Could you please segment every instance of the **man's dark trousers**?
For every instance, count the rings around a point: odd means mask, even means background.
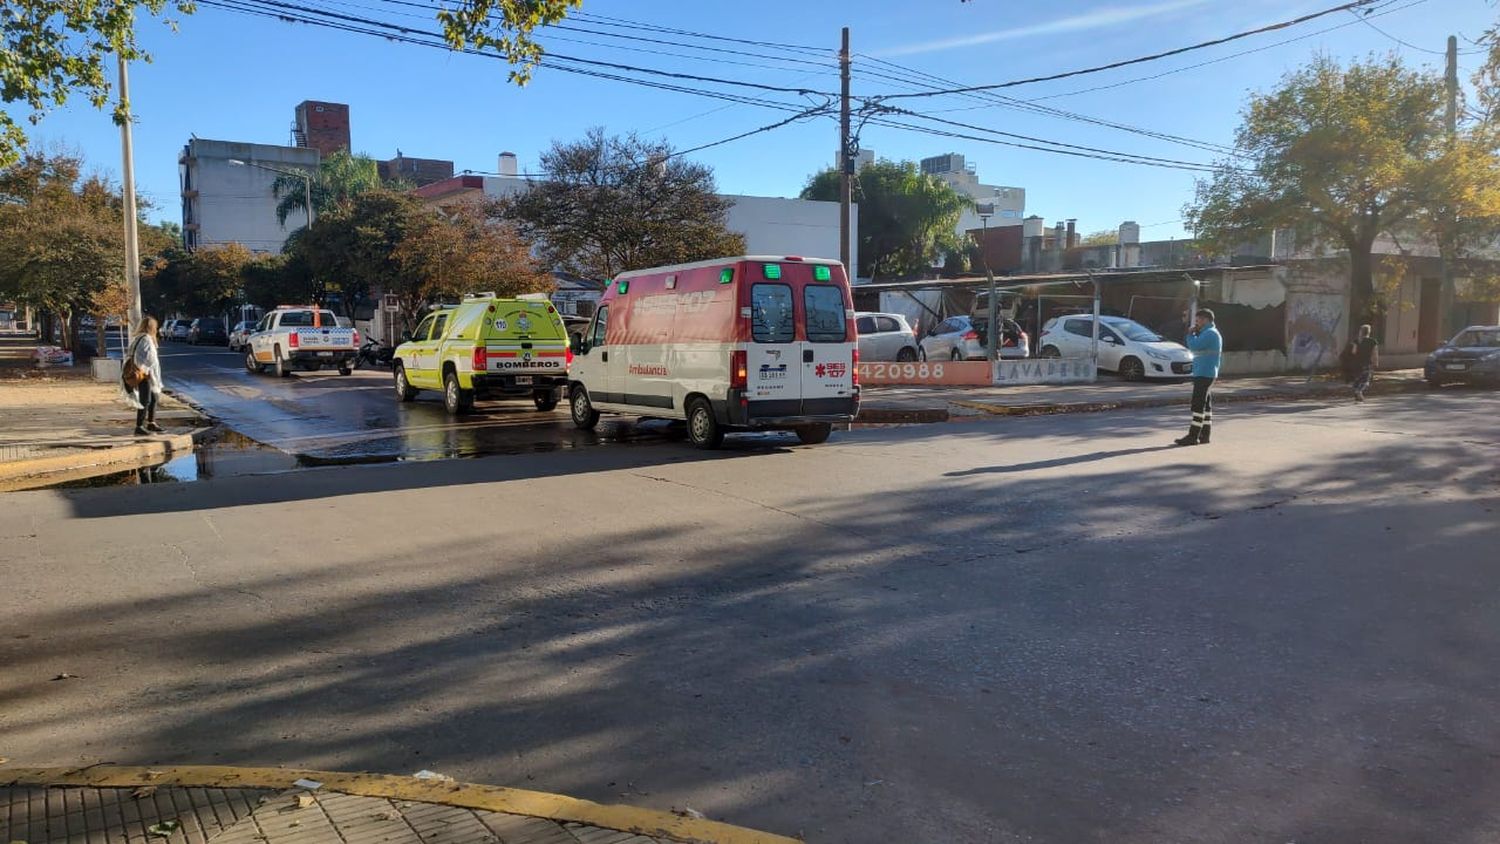
[[[1187,438],[1202,443],[1210,442],[1212,419],[1212,388],[1216,379],[1204,377],[1194,377],[1191,404],[1192,419]]]

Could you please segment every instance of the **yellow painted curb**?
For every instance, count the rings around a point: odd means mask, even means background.
[[[194,444],[193,435],[188,433],[64,455],[12,461],[0,465],[0,483],[7,483],[6,489],[25,489],[25,482],[34,480],[39,484],[46,484],[48,475],[117,464],[162,462],[183,453],[192,453]]]
[[[270,768],[244,768],[213,766],[141,767],[95,766],[83,768],[0,768],[0,785],[43,787],[90,787],[129,788],[150,785],[163,787],[240,788],[290,789],[298,778],[320,781],[322,790],[365,796],[429,803],[577,823],[691,844],[800,844],[799,840],[703,819],[679,816],[672,813],[621,805],[606,805],[549,793],[449,781],[423,780],[400,776]]]

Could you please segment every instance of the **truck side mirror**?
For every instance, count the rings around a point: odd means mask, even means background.
[[[573,332],[570,336],[570,341],[575,352],[580,355],[587,354],[589,350],[589,345],[581,333]]]

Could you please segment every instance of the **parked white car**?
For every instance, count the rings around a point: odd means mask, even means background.
[[[1118,373],[1123,379],[1135,381],[1147,379],[1179,379],[1191,376],[1193,354],[1179,343],[1167,340],[1139,323],[1124,317],[1104,316],[1100,321],[1098,367],[1102,370]],[[1093,318],[1090,314],[1052,318],[1045,324],[1039,343],[1041,357],[1087,357],[1093,353]]]
[[[918,345],[915,333],[903,314],[861,312],[856,314],[856,325],[859,337],[860,360],[864,362],[881,361],[891,361],[910,362],[918,359]]]
[[[239,352],[248,350],[248,339],[250,334],[254,332],[256,325],[256,321],[243,321],[236,324],[229,335],[228,346],[231,351]]]
[[[932,332],[921,340],[919,354],[921,360],[941,361],[946,360],[987,360],[987,346],[983,337],[988,327],[981,321],[969,316],[956,316],[944,321],[934,328]],[[1030,356],[1028,334],[1012,319],[1000,319],[1002,340],[998,355],[1002,359],[1024,359]]]

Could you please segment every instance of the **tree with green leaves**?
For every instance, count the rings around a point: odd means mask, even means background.
[[[193,315],[217,314],[239,301],[244,282],[244,271],[253,259],[252,253],[240,243],[230,243],[197,249],[192,252],[178,251],[168,257],[163,265],[154,272],[152,279],[153,291],[164,308]]]
[[[63,342],[69,349],[76,346],[79,318],[94,311],[94,297],[124,275],[123,206],[119,193],[99,177],[83,177],[83,159],[68,153],[50,155],[30,151],[18,161],[0,171],[0,297],[38,308],[49,331],[54,318],[64,317],[70,325]]]
[[[524,238],[540,243],[543,260],[551,267],[589,278],[608,279],[623,271],[743,254],[744,237],[726,228],[726,215],[733,202],[718,196],[711,168],[677,157],[666,142],[647,141],[635,135],[608,136],[602,128],[593,128],[579,142],[555,142],[540,158],[545,177],[522,195],[496,204],[494,213],[512,221]]]
[[[127,61],[149,61],[151,57],[138,47],[136,35],[137,18],[143,14],[153,17],[194,12],[192,0],[10,0],[0,5],[0,99],[8,107],[0,112],[0,167],[18,161],[27,145],[27,131],[13,118],[9,104],[21,104],[29,110],[28,121],[36,124],[49,110],[62,106],[74,91],[83,94],[98,109],[110,105],[112,61],[117,54]],[[455,50],[476,49],[497,54],[510,64],[509,79],[520,86],[526,84],[544,52],[534,39],[536,29],[562,21],[583,0],[461,0],[434,13],[448,44]],[[126,108],[116,102],[113,117],[118,124],[129,118]],[[176,30],[178,21],[165,17],[166,24]]]
[[[357,196],[383,187],[375,160],[366,154],[352,154],[344,150],[338,150],[321,160],[318,169],[309,173],[313,207],[317,216],[347,205]],[[282,174],[273,182],[272,191],[278,202],[276,212],[279,223],[284,225],[291,212],[306,212],[308,181],[300,176]]]
[[[859,276],[869,278],[926,274],[940,259],[965,251],[966,245],[955,230],[964,211],[973,207],[973,200],[937,177],[921,173],[915,163],[881,160],[860,168],[853,191],[853,201],[858,204]],[[800,196],[806,200],[839,201],[840,173],[832,168],[812,175]],[[955,257],[954,266],[963,263]]]
[[[1381,235],[1415,233],[1420,238],[1440,241],[1449,236],[1441,220],[1455,219],[1492,227],[1500,207],[1494,184],[1497,164],[1490,145],[1471,135],[1449,139],[1444,126],[1444,85],[1438,74],[1405,68],[1397,57],[1374,58],[1345,66],[1323,56],[1286,76],[1275,91],[1251,97],[1235,142],[1241,156],[1219,164],[1210,178],[1199,181],[1195,199],[1183,209],[1190,227],[1207,246],[1226,249],[1274,229],[1295,229],[1301,237],[1341,248],[1348,256],[1351,289],[1350,323],[1373,320],[1383,309],[1375,284],[1374,244]]]
[[[438,300],[456,300],[466,293],[493,292],[505,298],[524,293],[552,292],[554,279],[532,255],[530,247],[509,224],[491,220],[480,209],[469,207],[448,214],[431,211],[418,216],[392,254],[403,270],[384,292],[396,295],[401,322],[407,326],[414,325],[425,305]]]

